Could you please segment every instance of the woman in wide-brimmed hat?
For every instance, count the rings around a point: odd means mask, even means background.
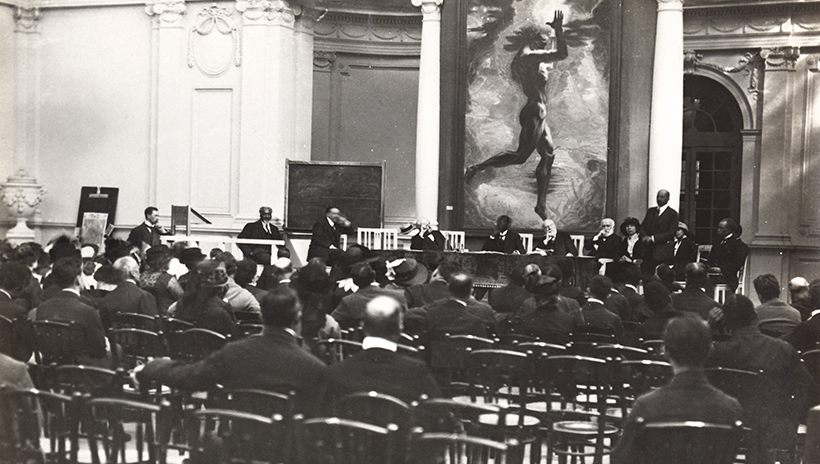
[[[427,282],[428,270],[424,265],[411,258],[404,258],[388,263],[388,276],[392,281],[386,288],[401,290],[417,284],[421,284]]]

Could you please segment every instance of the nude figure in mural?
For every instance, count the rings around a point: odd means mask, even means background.
[[[548,63],[562,60],[568,56],[567,45],[563,33],[563,11],[556,10],[553,21],[546,23],[555,31],[556,41],[556,50],[547,50],[548,39],[545,34],[532,26],[526,27],[507,37],[508,43],[504,48],[509,51],[518,50],[511,65],[513,79],[520,84],[528,100],[518,116],[521,128],[518,149],[497,154],[480,163],[468,167],[465,174],[465,182],[470,182],[475,175],[489,167],[503,167],[513,165],[520,165],[526,162],[535,150],[542,157],[536,169],[537,201],[535,211],[542,219],[547,219],[546,198],[554,157],[554,146],[549,128],[546,124]]]

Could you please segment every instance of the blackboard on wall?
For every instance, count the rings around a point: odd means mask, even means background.
[[[383,191],[384,163],[342,162],[314,162],[287,160],[285,203],[285,228],[292,230],[310,230],[315,222],[323,217],[328,206],[335,206],[357,227],[381,228],[383,223]]]
[[[107,213],[107,224],[114,224],[116,216],[118,193],[119,188],[103,187],[95,187],[85,186],[81,188],[81,194],[76,225],[78,228],[82,227],[84,213],[90,212],[93,213]]]

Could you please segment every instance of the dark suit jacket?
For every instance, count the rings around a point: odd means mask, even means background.
[[[677,252],[674,251],[675,241],[674,239],[665,246],[670,246],[674,255],[671,262],[674,273],[675,271],[676,280],[682,281],[685,280],[685,266],[689,263],[697,261],[697,255],[698,247],[694,240],[686,236],[683,240],[678,248]]]
[[[494,234],[486,240],[482,247],[482,251],[492,251],[511,254],[517,251],[522,254],[526,252],[521,238],[518,233],[508,230],[506,234],[503,238],[498,234]]]
[[[672,301],[675,309],[682,312],[694,312],[700,315],[704,320],[708,321],[710,312],[714,308],[719,308],[722,306],[701,289],[693,286],[689,286],[679,293],[672,294]]]
[[[597,240],[590,240],[585,243],[584,247],[588,252],[589,256],[612,259],[617,262],[623,254],[623,239],[614,233],[607,237],[602,236]]]
[[[267,233],[265,230],[261,220],[253,222],[247,224],[236,238],[274,240],[281,240],[282,236],[278,228],[274,224],[269,224],[271,233]],[[239,244],[238,246],[245,256],[246,258],[250,258],[257,249],[270,253],[270,246],[265,245]]]
[[[449,297],[448,286],[445,281],[436,279],[428,283],[414,285],[405,289],[405,298],[407,302],[408,308],[420,307],[438,300]]]
[[[154,296],[148,292],[140,288],[135,284],[129,281],[125,281],[118,284],[116,288],[110,292],[100,301],[99,305],[100,317],[104,328],[110,329],[117,314],[122,313],[137,313],[151,316],[155,316],[159,315]]]
[[[521,309],[525,300],[532,297],[532,294],[523,287],[513,283],[511,283],[503,287],[491,290],[487,301],[496,313],[513,313]]]
[[[402,304],[406,309],[406,305],[404,293],[398,291],[381,288],[377,286],[372,285],[359,288],[355,293],[345,296],[330,315],[341,325],[347,327],[353,325],[357,326],[364,316],[367,304],[372,300],[378,296],[386,295],[394,298]]]
[[[330,253],[330,246],[332,245],[338,249],[340,246],[340,238],[341,234],[350,232],[352,228],[343,228],[339,226],[334,227],[330,225],[327,218],[323,217],[313,225],[311,241],[309,246],[307,259],[309,260],[315,257],[319,257],[326,261],[328,260]]]
[[[637,333],[640,338],[644,340],[658,340],[662,339],[664,328],[669,319],[676,317],[681,316],[683,313],[674,309],[672,306],[668,306],[660,311],[655,313],[640,324],[637,329]]]
[[[796,349],[801,352],[817,349],[820,342],[820,314],[817,314],[806,321],[802,322],[795,327],[792,333],[783,339],[787,341]]]
[[[432,303],[423,307],[409,310],[405,319],[406,330],[413,333],[431,332],[457,334],[467,334],[486,337],[496,332],[496,326],[495,313],[489,305],[470,298],[465,306],[458,301],[451,298],[447,298]]]
[[[43,302],[36,308],[34,320],[75,321],[83,335],[83,345],[79,351],[93,358],[103,358],[106,353],[105,335],[97,312],[94,308],[82,302],[79,296],[68,290],[63,290],[58,295]]]
[[[652,315],[642,295],[641,295],[633,288],[622,285],[618,287],[618,289],[621,295],[625,297],[629,303],[629,315],[621,315],[622,319],[625,320],[637,322],[642,322]]]
[[[194,307],[189,307],[183,304],[183,298],[176,303],[176,307],[173,317],[181,319],[192,323],[196,327],[203,328],[215,331],[227,336],[231,336],[235,335],[236,330],[230,306],[226,301],[214,296]]]
[[[0,347],[3,353],[16,359],[25,362],[29,360],[33,352],[34,346],[34,335],[31,322],[25,309],[21,306],[14,303],[9,296],[4,293],[0,293],[0,316],[6,317],[12,321],[12,328],[14,335],[11,340],[0,340]]]
[[[189,391],[199,391],[212,389],[217,383],[229,388],[254,388],[282,392],[295,391],[297,395],[297,404],[305,405],[312,404],[317,387],[326,368],[324,364],[299,346],[295,337],[282,328],[269,328],[263,335],[249,337],[227,344],[221,349],[198,362],[190,364],[164,359],[148,363],[142,371],[138,373],[138,379],[143,380],[149,379],[161,381],[165,385]]]
[[[739,272],[745,263],[746,258],[749,253],[749,248],[738,236],[733,236],[714,245],[710,253],[708,264],[711,267],[720,267],[722,280],[730,287],[733,292],[736,290],[739,280]]]
[[[588,301],[580,310],[583,324],[587,324],[603,328],[611,328],[614,332],[618,343],[623,343],[623,326],[621,323],[621,318],[607,309],[604,305],[594,301]]]
[[[754,325],[736,329],[729,341],[715,343],[713,352],[707,362],[707,366],[719,366],[756,372],[761,371],[763,396],[753,412],[761,423],[763,445],[787,445],[793,442],[797,425],[802,421],[809,407],[819,402],[817,387],[795,349],[786,342],[763,334]],[[753,411],[745,405],[748,414]]]
[[[511,316],[507,325],[512,332],[526,335],[535,336],[551,343],[569,343],[571,334],[577,326],[582,324],[579,310],[569,313],[559,308],[557,300],[550,302],[527,313],[519,312]]]
[[[638,417],[643,417],[647,422],[684,421],[698,421],[730,425],[742,418],[742,408],[737,400],[725,394],[710,384],[702,371],[687,371],[676,375],[668,385],[639,397],[634,404],[626,422],[621,440],[613,451],[611,457],[612,464],[627,464],[640,462],[639,450],[635,442]]]
[[[332,399],[349,393],[367,391],[375,391],[396,397],[408,403],[418,400],[421,395],[426,395],[431,398],[442,396],[433,377],[424,362],[389,350],[378,348],[371,348],[360,352],[355,355],[329,367],[324,376],[323,388],[326,399]]]
[[[654,244],[649,244],[647,252],[652,253],[645,257],[658,262],[665,262],[664,252],[669,252],[662,245],[673,239],[679,223],[679,219],[678,212],[670,207],[666,208],[663,213],[659,216],[658,211],[658,207],[652,207],[647,210],[646,215],[642,223],[642,235],[647,236],[652,236],[654,239]]]
[[[445,251],[447,242],[443,234],[437,230],[432,230],[423,237],[419,233],[411,238],[411,250]]]
[[[158,228],[154,227],[150,227],[143,222],[130,231],[127,241],[133,245],[142,248],[144,243],[151,247],[161,244],[160,238],[162,234]]]
[[[566,256],[567,254],[571,254],[576,257],[578,254],[577,246],[576,248],[569,233],[559,231],[551,242],[545,244],[544,241],[547,237],[541,237],[535,240],[534,247],[536,249],[545,251],[549,254],[553,254],[557,256]]]

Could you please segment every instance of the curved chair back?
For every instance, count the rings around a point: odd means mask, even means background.
[[[742,428],[740,420],[733,425],[715,424],[694,421],[674,422],[647,422],[640,416],[637,420],[638,427],[636,434],[636,455],[640,464],[689,464],[700,463],[729,464],[735,462]]]
[[[51,364],[78,364],[81,353],[80,348],[83,344],[83,334],[74,321],[64,321],[43,320],[32,322],[35,336],[35,358],[38,364],[44,365]]]
[[[227,338],[223,335],[214,331],[202,328],[192,328],[183,332],[169,335],[169,353],[171,358],[193,362],[204,358],[211,353],[220,349],[227,343]]]

